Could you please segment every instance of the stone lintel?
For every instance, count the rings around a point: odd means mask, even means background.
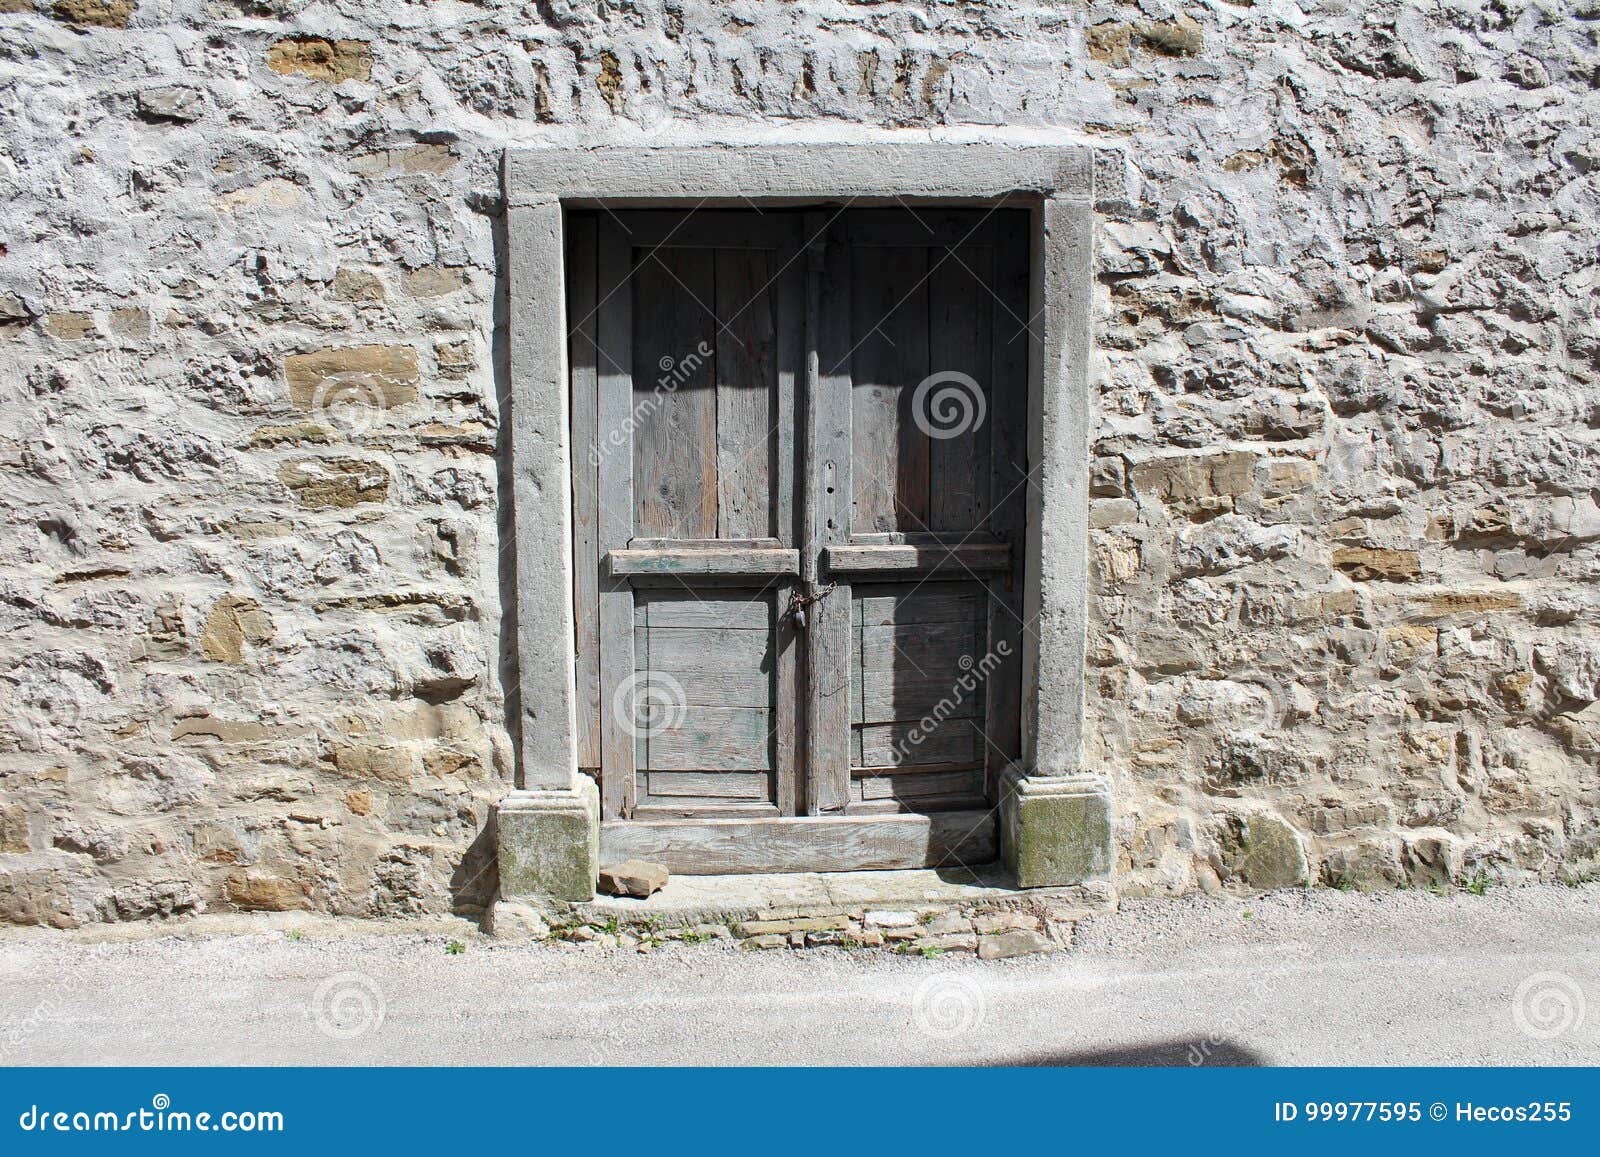
[[[1089,198],[1092,191],[1092,149],[1080,146],[937,142],[897,139],[844,143],[822,142],[775,145],[706,144],[690,147],[515,148],[506,152],[505,193],[510,207],[541,203],[552,196],[572,204],[683,201],[742,204],[748,199],[810,201],[820,198],[899,203],[903,198],[987,201],[1010,196]]]

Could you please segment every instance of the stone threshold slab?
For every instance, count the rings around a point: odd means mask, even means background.
[[[927,869],[825,873],[786,873],[672,877],[665,887],[647,899],[605,896],[567,906],[572,918],[583,922],[631,924],[653,922],[665,925],[685,925],[858,914],[872,910],[938,911],[969,907],[1004,908],[1026,903],[1103,912],[1115,906],[1114,891],[1105,883],[1054,888],[1020,889],[1005,868],[995,866],[975,869]]]

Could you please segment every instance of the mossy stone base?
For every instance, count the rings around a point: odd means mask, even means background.
[[[1228,817],[1223,823],[1217,837],[1225,877],[1239,880],[1253,888],[1267,890],[1302,886],[1307,882],[1308,864],[1301,840],[1294,828],[1278,816],[1263,813]]]
[[[1052,777],[1013,776],[1005,787],[1001,805],[1002,856],[1022,887],[1064,886],[1108,876],[1112,864],[1110,795],[1104,782],[1093,776]]]
[[[502,799],[497,810],[498,860],[501,898],[512,900],[555,899],[576,902],[594,899],[599,866],[598,791],[593,781],[581,776],[573,791],[516,791]]]

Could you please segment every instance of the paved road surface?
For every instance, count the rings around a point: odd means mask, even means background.
[[[962,1064],[1600,1064],[1600,886],[1493,890],[1487,895],[1293,893],[1253,900],[1139,901],[1080,926],[1076,950],[1056,957],[1003,962],[907,959],[872,951],[747,952],[724,946],[671,946],[648,956],[577,945],[507,946],[479,937],[464,924],[354,936],[318,920],[200,923],[175,936],[116,928],[117,944],[91,944],[83,932],[7,931],[0,939],[0,1063],[213,1064],[957,1063]],[[467,944],[462,954],[445,953],[452,936]]]

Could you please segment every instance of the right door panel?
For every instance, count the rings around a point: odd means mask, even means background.
[[[816,761],[847,746],[811,736],[816,797],[847,813],[972,809],[992,800],[996,774],[1019,753],[1020,561],[1026,494],[1025,430],[1028,344],[1027,214],[1003,210],[865,210],[843,213],[831,230],[820,344],[821,413],[847,417],[848,504],[843,521],[824,530],[827,598],[848,606],[849,647],[822,643],[811,648],[813,682],[832,686],[829,664],[849,663],[848,775]],[[837,712],[813,712],[814,728],[841,727]]]

